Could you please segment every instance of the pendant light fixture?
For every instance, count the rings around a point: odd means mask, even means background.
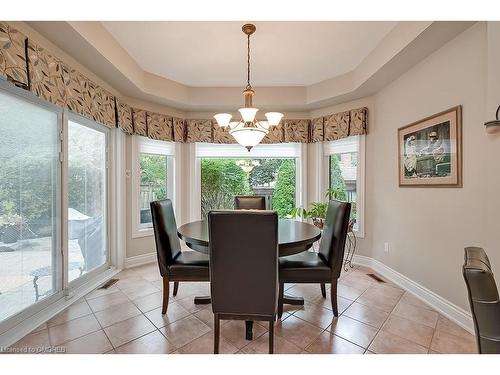
[[[223,128],[228,127],[230,128],[229,132],[239,144],[246,147],[249,152],[253,147],[261,142],[264,137],[269,131],[269,127],[278,125],[284,114],[277,112],[271,112],[265,113],[266,121],[260,121],[256,120],[256,115],[259,109],[253,107],[253,96],[255,93],[250,83],[250,36],[257,30],[254,24],[246,24],[241,27],[243,32],[247,37],[247,84],[243,92],[244,100],[244,107],[239,109],[241,120],[237,121],[231,121],[231,114],[225,113],[221,113],[214,115],[218,125]]]

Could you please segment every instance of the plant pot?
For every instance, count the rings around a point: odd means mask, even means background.
[[[16,243],[19,239],[19,237],[20,229],[18,225],[10,225],[5,227],[2,237],[3,242],[6,244]]]

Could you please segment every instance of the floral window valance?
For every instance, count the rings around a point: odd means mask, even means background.
[[[234,139],[229,133],[229,129],[221,129],[210,119],[181,119],[132,107],[76,70],[40,45],[31,40],[7,23],[0,21],[0,77],[31,91],[39,97],[49,102],[72,111],[111,128],[118,127],[127,134],[135,134],[164,141],[187,142],[235,143]],[[278,125],[270,128],[262,143],[279,143],[292,142],[309,143],[334,140],[354,135],[367,134],[367,108],[360,108],[313,119],[285,119]]]

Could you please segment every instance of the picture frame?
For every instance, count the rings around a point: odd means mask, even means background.
[[[453,187],[458,188],[462,187],[462,106],[460,105],[405,126],[398,129],[398,153],[399,187]]]

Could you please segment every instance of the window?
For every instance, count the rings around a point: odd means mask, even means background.
[[[167,142],[154,140],[134,135],[133,139],[134,159],[132,176],[134,180],[133,189],[134,202],[132,209],[135,220],[133,237],[140,237],[152,234],[152,221],[149,202],[169,198],[174,201],[174,159],[175,147],[172,142]]]
[[[363,198],[363,194],[364,167],[363,163],[364,157],[364,140],[360,135],[347,138],[336,141],[325,142],[324,147],[325,154],[328,158],[328,191],[331,197],[340,200],[351,202],[351,219],[353,222],[353,229],[359,236],[363,236],[362,224],[364,203]]]
[[[284,218],[291,213],[292,209],[300,204],[301,162],[300,164],[301,145],[297,144],[263,145],[258,145],[249,153],[242,146],[235,145],[196,144],[196,151],[199,174],[200,188],[197,199],[199,203],[198,209],[202,218],[206,218],[209,211],[215,209],[232,209],[234,205],[234,195],[260,195],[266,197],[266,208],[276,210],[280,218]]]
[[[95,269],[107,263],[107,245],[106,204],[107,200],[106,165],[107,146],[106,141],[106,133],[96,128],[86,126],[82,123],[69,120],[68,125],[68,229],[69,233],[68,254],[68,281],[72,281],[86,273]]]
[[[0,91],[0,273],[0,322],[5,319],[46,298],[56,292],[58,244],[59,229],[57,224],[59,215],[57,209],[59,157],[59,120],[57,112],[4,91]]]

